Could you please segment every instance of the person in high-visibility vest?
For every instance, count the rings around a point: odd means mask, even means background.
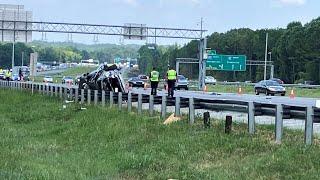
[[[153,68],[152,73],[151,71],[149,78],[150,76],[151,88],[151,95],[155,95],[157,94],[157,90],[159,81],[159,72],[155,70],[157,69],[154,67]]]
[[[168,94],[169,98],[171,95],[172,99],[174,95],[174,90],[177,77],[177,75],[176,71],[172,68],[170,68],[167,72],[167,82],[168,90]]]
[[[5,74],[6,80],[9,81],[10,81],[11,77],[11,71],[9,70],[7,70]]]

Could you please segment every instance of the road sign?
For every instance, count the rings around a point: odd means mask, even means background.
[[[246,71],[246,56],[244,55],[209,55],[207,60],[206,62],[206,66],[207,70],[212,70],[231,71]]]

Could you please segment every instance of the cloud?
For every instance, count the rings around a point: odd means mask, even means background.
[[[289,5],[300,6],[305,4],[306,2],[306,0],[277,0],[278,2],[284,5]]]

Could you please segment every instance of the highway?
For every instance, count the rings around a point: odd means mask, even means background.
[[[316,106],[316,102],[318,100],[314,98],[310,98],[296,97],[292,99],[290,97],[274,96],[270,96],[258,95],[260,96],[249,94],[241,94],[243,95],[228,93],[219,93],[207,92],[187,91],[175,91],[175,96],[178,96],[184,98],[190,98],[192,97],[198,99],[219,100],[230,100],[245,101],[247,102],[252,101],[260,103],[273,104],[293,105],[296,106]],[[135,93],[150,94],[150,89],[145,90],[141,88],[142,89],[133,88],[131,91]],[[159,96],[166,94],[167,94],[167,92],[163,90],[157,92]]]

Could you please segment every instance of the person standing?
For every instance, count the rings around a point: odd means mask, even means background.
[[[157,94],[157,90],[159,81],[159,72],[155,70],[157,69],[155,68],[154,66],[153,69],[150,74],[151,90],[151,95],[155,95]]]
[[[171,95],[172,99],[174,95],[174,90],[177,77],[177,75],[176,71],[172,68],[170,67],[168,71],[167,72],[167,82],[168,90],[168,94],[169,98]]]
[[[22,70],[23,69],[19,68],[19,75],[20,81],[23,81],[23,75]]]
[[[5,74],[6,80],[9,81],[10,81],[11,77],[11,70],[7,70]]]

